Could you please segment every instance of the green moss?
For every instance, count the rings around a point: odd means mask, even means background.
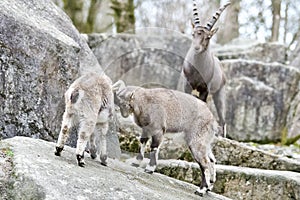
[[[281,143],[282,145],[286,145],[287,141],[287,134],[288,132],[287,127],[284,127],[281,132]]]
[[[135,136],[131,135],[127,136],[129,135],[122,135],[119,137],[119,141],[121,150],[128,151],[126,152],[138,153],[139,151],[139,142],[137,138]]]
[[[282,145],[286,145],[288,146],[297,142],[300,138],[300,134],[296,135],[295,137],[289,138],[287,137],[288,133],[288,131],[287,127],[284,127],[281,133],[281,143]]]
[[[134,4],[134,0],[128,0],[123,2],[119,0],[111,0],[111,8],[114,12],[113,14],[115,21],[118,34],[119,33],[124,32],[128,32],[133,33],[135,32],[134,27],[135,29],[135,17],[134,12],[135,8]]]
[[[187,150],[185,151],[180,155],[178,159],[180,160],[184,160],[189,162],[193,162],[194,160],[193,155],[192,157],[191,153]]]
[[[294,144],[300,139],[300,134],[298,135],[296,135],[296,136],[292,138],[288,138],[285,145],[289,145]]]
[[[1,152],[6,156],[10,158],[13,158],[14,154],[12,150],[8,147],[1,149]]]

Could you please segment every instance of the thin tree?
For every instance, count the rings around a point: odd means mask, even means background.
[[[281,0],[272,0],[272,16],[273,14],[272,23],[272,32],[270,40],[272,42],[278,41],[279,37],[279,32],[281,16],[280,14],[281,8]]]
[[[238,18],[240,11],[240,1],[242,0],[230,0],[231,4],[230,5],[226,11],[226,15],[225,18],[223,27],[222,27],[218,30],[217,41],[218,43],[223,44],[227,43],[234,39],[239,37],[239,29],[240,27]]]
[[[64,4],[64,9],[65,11],[71,19],[76,28],[80,31],[78,32],[85,32],[85,26],[86,22],[83,16],[84,10],[83,11],[84,3],[85,3],[84,0],[75,0],[77,1],[71,0],[63,0]]]
[[[95,20],[101,4],[101,0],[91,0],[91,2],[88,14],[87,21],[85,27],[85,31],[86,33],[90,33],[94,32],[94,30]]]
[[[111,0],[111,7],[114,13],[113,14],[117,31],[118,33],[125,32],[131,33],[135,33],[135,17],[134,12],[135,8],[134,4],[134,0]]]

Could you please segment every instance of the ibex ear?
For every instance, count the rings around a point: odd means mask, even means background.
[[[212,29],[211,32],[211,36],[212,36],[217,32],[219,28],[214,28],[216,29]]]
[[[124,82],[125,81],[120,80],[118,81],[117,82],[113,84],[112,88],[113,92],[116,92],[125,88],[126,86]]]

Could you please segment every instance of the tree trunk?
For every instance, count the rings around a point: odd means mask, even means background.
[[[77,1],[71,0],[64,0],[64,9],[65,11],[71,19],[76,28],[80,31],[78,32],[83,32],[85,31],[85,27],[86,21],[84,18],[84,6],[85,0],[75,0]]]
[[[278,41],[279,35],[280,22],[281,18],[280,12],[281,8],[281,0],[272,0],[272,13],[273,17],[272,22],[272,33],[270,41],[273,42]]]
[[[290,5],[290,0],[286,0],[285,10],[284,25],[284,34],[283,38],[284,36],[283,40],[284,44],[287,44],[287,37],[288,27],[287,29],[288,25],[288,12]]]
[[[239,24],[238,17],[240,10],[240,1],[242,0],[231,0],[231,4],[228,8],[227,7],[225,19],[223,23],[224,25],[217,31],[219,32],[217,36],[217,43],[224,44],[229,42],[235,38],[239,37]]]
[[[90,8],[89,9],[88,16],[85,28],[85,32],[87,33],[91,33],[95,31],[94,30],[95,20],[97,16],[97,12],[99,9],[101,2],[101,0],[91,0]]]
[[[134,11],[135,7],[134,4],[134,0],[111,0],[112,5],[111,6],[111,7],[114,12],[114,18],[117,30],[118,33],[125,32],[131,33],[135,33],[135,18]]]

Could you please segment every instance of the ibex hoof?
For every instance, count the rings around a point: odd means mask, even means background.
[[[100,157],[101,165],[106,166],[107,166],[107,155],[105,154],[106,155],[101,155]]]
[[[145,168],[145,173],[152,174],[154,173],[154,171],[146,169]]]
[[[59,147],[56,147],[56,150],[54,154],[57,156],[61,156],[61,151],[62,153],[63,148]]]
[[[76,155],[79,167],[80,166],[81,167],[85,167],[84,157],[80,155]]]
[[[156,168],[156,165],[151,166],[151,165],[148,164],[145,169],[145,172],[149,174],[153,174]]]
[[[131,166],[135,167],[139,167],[140,165],[136,163],[131,163]]]
[[[205,187],[201,189],[200,188],[195,191],[194,193],[197,195],[201,196],[201,197],[207,192],[207,188]]]
[[[207,191],[212,191],[214,185],[212,184],[208,186]]]
[[[136,158],[138,161],[142,161],[143,160],[143,156],[140,154],[139,155],[138,154]]]
[[[97,157],[97,153],[95,151],[91,150],[90,151],[90,155],[92,159],[95,159]]]

